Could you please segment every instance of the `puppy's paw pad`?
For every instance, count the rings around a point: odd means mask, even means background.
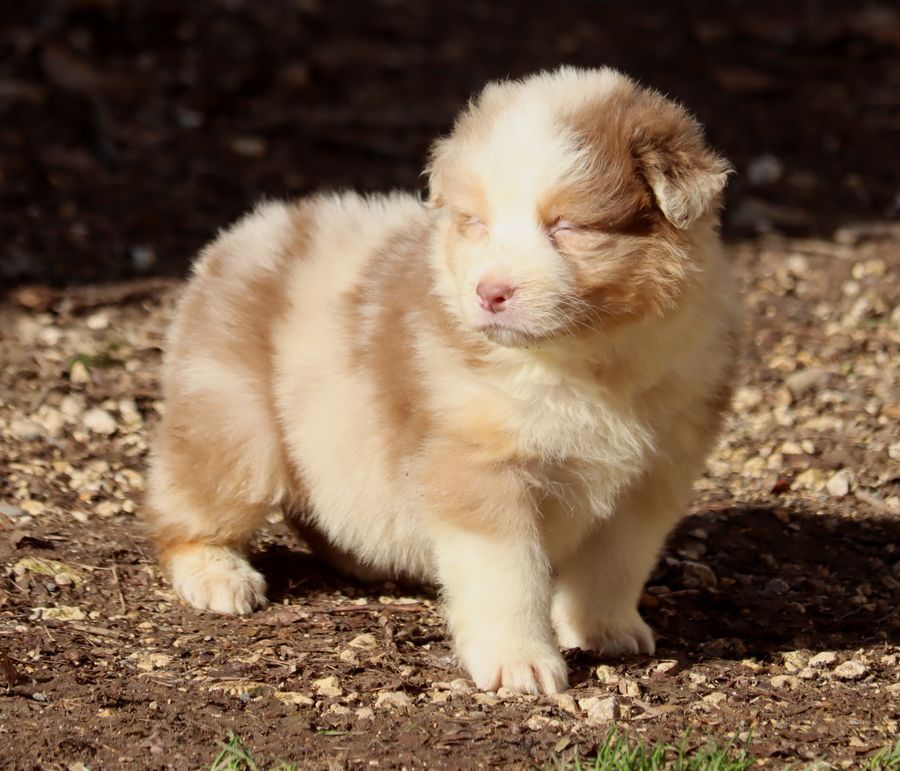
[[[251,567],[242,555],[223,547],[198,547],[175,554],[170,560],[169,567],[173,588],[185,600],[196,608],[227,614],[248,614],[265,604],[266,582],[262,575]]]
[[[494,691],[504,687],[516,693],[539,694],[553,694],[567,689],[567,670],[565,662],[561,655],[555,648],[548,645],[523,643],[519,646],[510,646],[503,651],[474,648],[462,656],[464,662],[478,688],[485,691]]]
[[[655,652],[654,634],[636,610],[620,618],[608,618],[592,624],[584,631],[579,631],[569,624],[559,624],[557,631],[560,644],[566,648],[578,648],[604,656],[615,657],[626,655],[646,654],[651,655]]]

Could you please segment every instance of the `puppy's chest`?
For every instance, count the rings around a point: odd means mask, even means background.
[[[513,435],[522,454],[549,466],[576,466],[583,469],[626,470],[640,468],[653,443],[650,431],[626,399],[615,399],[598,388],[579,387],[564,383],[549,385],[537,384],[524,385],[507,400],[507,429]]]
[[[543,398],[517,405],[517,437],[541,512],[541,525],[550,554],[554,559],[561,558],[577,546],[598,520],[613,515],[620,492],[645,468],[653,446],[652,435],[627,403],[615,403],[601,395],[557,388],[546,393]]]

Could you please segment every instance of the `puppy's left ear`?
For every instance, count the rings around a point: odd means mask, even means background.
[[[707,145],[699,123],[681,107],[658,94],[644,93],[648,103],[647,120],[641,122],[632,137],[632,150],[638,170],[653,192],[657,205],[667,219],[678,228],[686,229],[707,211],[717,208],[728,176],[733,170],[730,164]]]
[[[445,163],[448,151],[449,140],[445,138],[434,142],[429,152],[429,160],[422,175],[427,176],[429,192],[425,204],[426,208],[434,210],[443,207],[445,203],[443,189],[443,174],[442,169]]]

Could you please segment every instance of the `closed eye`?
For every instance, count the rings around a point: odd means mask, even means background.
[[[453,215],[457,229],[462,233],[482,233],[486,228],[485,224],[480,218],[473,214],[461,211],[454,211]]]
[[[569,233],[581,232],[587,229],[586,227],[572,221],[561,218],[559,218],[548,226],[548,234],[552,237]]]
[[[454,211],[454,216],[459,224],[464,225],[483,224],[479,217],[468,212],[456,210],[458,211]]]

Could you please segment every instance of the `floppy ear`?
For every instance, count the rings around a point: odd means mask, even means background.
[[[703,214],[719,205],[720,196],[729,175],[733,170],[729,163],[710,149],[704,140],[700,126],[684,109],[656,93],[646,95],[649,102],[645,122],[641,122],[632,137],[632,151],[639,171],[653,192],[657,205],[667,219],[679,229],[687,229]]]

